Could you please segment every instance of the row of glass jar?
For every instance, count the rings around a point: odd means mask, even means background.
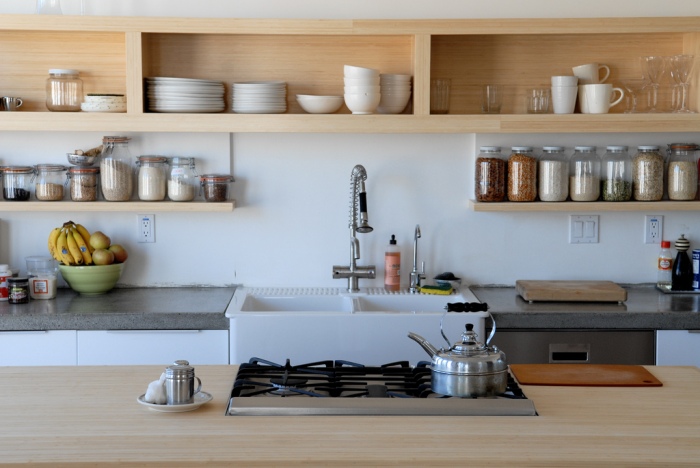
[[[696,156],[698,146],[694,144],[679,143],[669,145],[668,166],[659,146],[638,146],[634,156],[630,157],[627,146],[608,146],[602,158],[598,156],[596,146],[577,146],[570,158],[566,155],[564,147],[556,146],[543,147],[542,154],[537,158],[532,147],[512,147],[510,156],[503,155],[499,146],[482,146],[476,161],[475,176],[475,199],[480,202],[531,202],[537,200],[548,202],[575,201],[655,201],[662,200],[666,194],[670,200],[695,200],[698,190],[698,162]]]

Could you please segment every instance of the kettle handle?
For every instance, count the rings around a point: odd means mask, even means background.
[[[445,308],[446,310],[441,319],[440,326],[441,335],[448,345],[448,350],[452,345],[446,336],[443,329],[443,320],[448,312],[470,312],[483,311],[487,312],[492,324],[491,332],[486,340],[485,345],[488,346],[495,334],[496,330],[496,323],[494,318],[490,311],[487,303],[470,303],[467,302],[463,303],[448,303]]]

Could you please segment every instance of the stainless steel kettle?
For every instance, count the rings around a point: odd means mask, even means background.
[[[422,337],[411,332],[407,336],[419,344],[432,358],[431,367],[431,385],[432,391],[439,394],[460,397],[471,397],[494,396],[505,392],[508,375],[508,367],[505,354],[496,347],[488,345],[495,332],[495,321],[493,329],[486,343],[480,343],[471,323],[466,324],[466,330],[462,335],[462,339],[447,349],[438,349]]]

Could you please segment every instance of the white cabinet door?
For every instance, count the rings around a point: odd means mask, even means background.
[[[657,330],[656,355],[656,365],[690,365],[700,367],[700,330]]]
[[[52,330],[50,331],[0,331],[0,366],[34,366],[57,365],[76,365],[76,330]]]
[[[227,330],[142,330],[85,331],[81,330],[78,332],[77,365],[134,365],[138,364],[167,365],[178,359],[188,360],[192,365],[203,364],[228,364],[229,335]]]

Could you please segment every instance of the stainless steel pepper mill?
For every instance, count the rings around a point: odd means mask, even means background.
[[[194,402],[194,395],[201,390],[201,380],[194,375],[194,368],[186,361],[175,361],[175,364],[166,368],[166,375],[165,386],[168,405],[173,405],[190,404]],[[196,379],[198,385],[196,390],[194,384]]]

